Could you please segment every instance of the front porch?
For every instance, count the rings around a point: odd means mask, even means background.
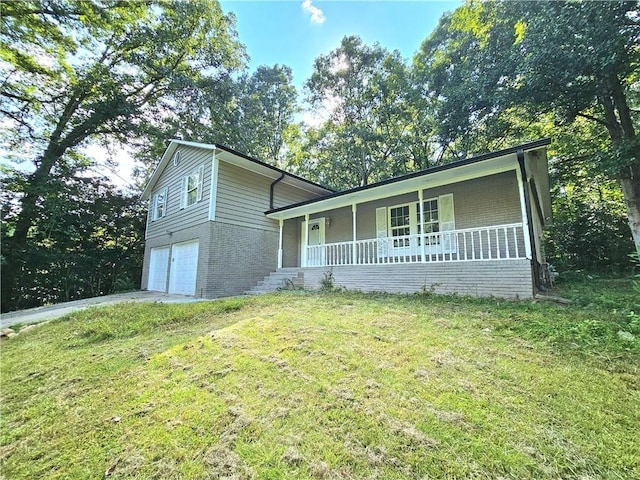
[[[326,267],[356,265],[374,265],[447,262],[465,262],[525,259],[527,247],[522,222],[487,227],[460,229],[437,233],[406,235],[371,239],[307,245],[302,248],[301,267]]]
[[[426,292],[480,296],[493,296],[516,299],[531,298],[533,292],[530,247],[523,222],[482,227],[458,229],[443,232],[384,237],[360,240],[335,242],[301,246],[299,250],[300,262],[296,267],[284,267],[280,264],[277,271],[271,275],[276,283],[264,281],[274,289],[284,286],[282,278],[288,278],[290,284],[309,289],[319,289],[330,271],[335,286],[364,292],[383,291],[393,293],[409,293]],[[309,231],[309,226],[327,221],[322,217],[319,222],[302,222],[302,232]],[[281,250],[279,256],[281,262],[282,256]]]
[[[298,268],[303,275],[305,288],[316,288],[324,276],[331,270],[336,285],[364,291],[417,292],[425,289],[436,292],[530,298],[537,287],[537,271],[544,258],[542,235],[544,226],[550,219],[546,157],[543,150],[548,140],[441,166],[287,206],[265,212],[266,216],[278,222],[279,231],[277,268]]]

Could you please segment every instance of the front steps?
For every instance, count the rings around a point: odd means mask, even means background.
[[[283,268],[269,274],[262,280],[258,281],[257,285],[250,290],[245,292],[246,295],[254,295],[272,292],[281,289],[285,289],[287,290],[303,288],[304,284],[304,275],[301,268]]]

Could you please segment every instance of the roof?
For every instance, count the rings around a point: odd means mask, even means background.
[[[255,172],[276,179],[282,177],[282,182],[289,183],[301,188],[320,194],[333,193],[334,190],[281,169],[220,144],[208,144],[175,139],[172,139],[164,153],[158,165],[151,176],[141,196],[141,200],[147,200],[150,196],[155,186],[166,166],[172,157],[176,149],[181,145],[224,153],[221,155],[216,152],[216,157]]]
[[[404,191],[392,192],[396,185],[405,184],[405,191],[411,191],[421,180],[439,175],[443,184],[512,169],[512,158],[507,159],[520,151],[529,151],[541,149],[551,143],[550,138],[544,138],[497,151],[472,157],[459,161],[433,167],[392,178],[375,183],[329,194],[322,197],[275,209],[264,212],[268,217],[280,219],[289,218],[307,213],[312,213],[308,207],[316,207],[314,211],[326,210],[332,208],[338,208],[355,203],[361,203],[376,197],[376,192],[380,194],[395,194],[404,193]],[[503,159],[502,165],[493,165],[493,172],[486,168],[473,168],[489,161]],[[466,169],[466,178],[454,173]]]

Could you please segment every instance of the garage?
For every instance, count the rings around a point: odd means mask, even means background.
[[[173,244],[171,254],[171,262],[169,278],[169,293],[187,295],[195,295],[198,259],[199,240]]]
[[[170,247],[166,247],[152,248],[150,252],[149,271],[148,285],[147,289],[150,291],[157,291],[166,292],[167,288],[167,279],[169,263],[169,257]]]

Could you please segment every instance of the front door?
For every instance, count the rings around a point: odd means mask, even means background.
[[[325,219],[323,218],[309,220],[307,226],[307,244],[309,248],[307,250],[307,259],[306,266],[323,266],[325,257],[324,247],[325,239]],[[304,228],[304,221],[303,223],[303,230]]]

